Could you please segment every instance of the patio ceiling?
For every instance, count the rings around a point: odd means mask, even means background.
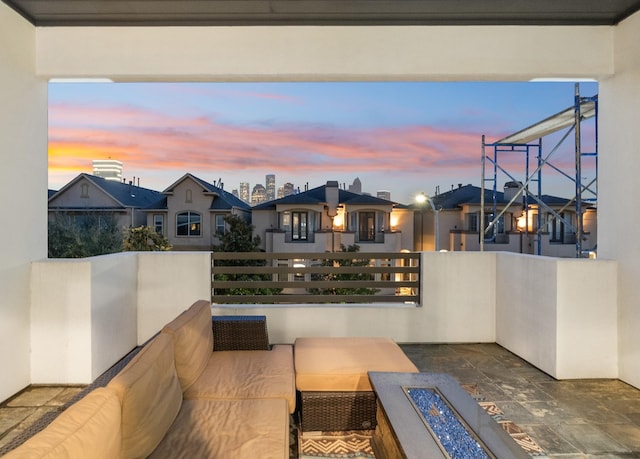
[[[150,25],[160,26],[177,25],[363,25],[614,25],[640,9],[640,0],[374,0],[101,0],[2,0],[36,26],[85,26]]]

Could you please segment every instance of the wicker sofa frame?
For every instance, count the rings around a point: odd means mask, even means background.
[[[214,351],[241,350],[269,350],[269,341],[266,320],[266,316],[212,316],[212,326],[214,339],[214,343],[213,347]]]
[[[299,426],[303,432],[314,431],[331,431],[364,430],[374,429],[377,425],[376,416],[376,397],[374,392],[365,391],[347,392],[304,391],[299,393],[299,401],[298,406],[300,410]]]

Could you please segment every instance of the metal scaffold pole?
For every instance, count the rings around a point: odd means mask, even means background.
[[[582,163],[581,140],[581,101],[579,89],[579,84],[575,83],[575,88],[575,174],[575,200],[576,222],[576,257],[581,257],[582,253],[582,242],[584,231],[583,220],[582,197]]]
[[[581,97],[579,84],[575,84],[573,106],[493,143],[487,143],[486,136],[482,135],[482,152],[480,228],[480,250],[483,251],[488,243],[497,243],[497,231],[505,232],[504,217],[511,217],[511,230],[528,237],[529,232],[535,232],[535,251],[538,255],[563,253],[568,257],[575,245],[575,257],[583,257],[585,241],[589,241],[593,251],[597,244],[585,231],[585,212],[595,208],[597,201],[598,131],[598,96]],[[569,179],[574,185],[574,194],[569,200],[544,194],[542,185],[543,169],[548,170],[557,177]],[[571,137],[572,131],[574,139],[574,171],[564,171],[558,166],[563,164],[561,158],[555,165],[552,156],[563,153],[562,144]],[[505,152],[499,159],[504,160],[507,154],[522,154],[524,158],[522,169],[524,180],[517,178],[518,173],[510,173],[504,166],[498,164],[498,152]],[[497,206],[497,194],[498,173],[504,174],[510,185],[516,184],[518,189],[514,194],[511,188],[509,197],[505,194],[498,210]],[[487,214],[485,194],[487,181],[493,181],[493,209],[491,222],[486,222]],[[560,138],[550,151],[542,154],[543,138],[557,133]],[[583,134],[594,134],[594,152],[584,152]],[[594,128],[581,129],[581,124],[590,119],[594,120]],[[493,164],[493,178],[487,178],[486,162]],[[584,157],[592,157],[596,168],[582,163]],[[533,150],[537,150],[535,171],[531,163]],[[522,200],[522,209],[515,209],[517,199]],[[493,155],[486,151],[493,148]],[[574,213],[564,211],[573,208]],[[571,150],[566,148],[565,152],[570,154]]]
[[[485,192],[484,194],[485,186],[485,137],[486,136],[482,135],[482,146],[481,169],[481,183],[480,206],[480,226],[479,224],[480,231],[479,235],[480,239],[480,251],[483,252],[484,250],[484,218]]]

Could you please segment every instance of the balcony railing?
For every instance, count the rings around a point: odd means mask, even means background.
[[[378,303],[420,303],[420,253],[355,252],[313,253],[213,252],[211,260],[211,281],[212,303],[223,304],[243,304],[332,303],[336,304],[347,303],[369,304]]]

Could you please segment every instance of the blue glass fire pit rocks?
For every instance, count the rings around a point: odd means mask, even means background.
[[[489,459],[490,457],[474,435],[469,432],[456,414],[435,390],[427,388],[407,388],[406,392],[425,421],[427,425],[448,456],[454,459]]]

